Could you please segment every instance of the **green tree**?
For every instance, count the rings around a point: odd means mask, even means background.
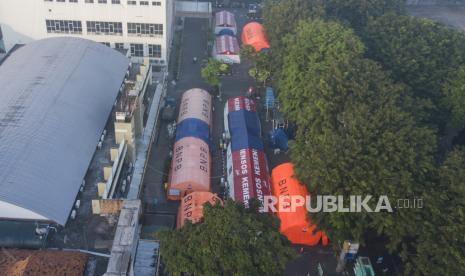
[[[445,109],[450,111],[451,115],[450,116],[451,121],[450,122],[452,127],[458,127],[463,128],[465,121],[465,66],[460,66],[457,70],[450,73],[443,86],[443,94],[442,103]]]
[[[282,275],[285,265],[295,256],[295,252],[289,245],[289,241],[279,233],[279,222],[277,218],[271,215],[258,213],[258,202],[256,201],[247,209],[240,204],[227,199],[223,207],[219,205],[214,206],[206,205],[204,209],[204,216],[201,222],[194,225],[187,222],[181,230],[164,231],[156,234],[161,243],[160,253],[167,273],[171,275],[180,275],[183,271],[195,275]]]
[[[434,185],[424,193],[423,198],[424,207],[423,218],[418,234],[414,250],[408,257],[410,259],[406,266],[406,273],[418,275],[465,275],[465,170],[465,148],[457,148],[450,152],[447,158],[438,169]]]
[[[255,81],[265,87],[266,82],[269,78],[271,74],[271,58],[269,53],[261,52],[256,52],[250,45],[246,45],[241,48],[241,57],[246,60],[247,60],[251,63],[251,67],[249,70],[249,75],[256,80]]]
[[[415,98],[429,102],[429,106],[426,111],[430,115],[426,122],[441,127],[446,125],[452,119],[448,117],[451,111],[444,108],[452,108],[451,104],[441,105],[444,101],[443,87],[447,77],[461,65],[465,65],[465,34],[453,30],[427,19],[420,19],[408,16],[397,16],[393,14],[387,14],[375,20],[371,20],[365,29],[363,37],[368,49],[368,57],[380,62],[386,70],[391,71],[394,80],[408,85],[411,89]],[[446,95],[451,91],[446,89]]]
[[[273,61],[273,69],[279,69],[282,63],[282,59],[285,53],[283,39],[286,34],[292,33],[300,20],[307,20],[311,18],[321,17],[324,16],[323,0],[266,0],[264,3],[263,13],[264,25],[271,49]],[[278,74],[280,70],[273,70]]]
[[[433,166],[432,154],[435,149],[435,137],[432,131],[418,126],[412,115],[401,108],[399,104],[408,98],[402,86],[394,84],[375,62],[363,58],[363,44],[350,30],[336,23],[314,20],[310,22],[300,22],[295,33],[286,38],[286,46],[288,50],[279,84],[279,98],[284,111],[288,118],[297,124],[297,137],[290,145],[291,157],[297,177],[308,186],[310,192],[315,195],[371,195],[376,198],[382,195],[387,195],[391,198],[404,198],[422,193],[422,183],[427,177]],[[366,231],[375,231],[380,235],[388,238],[388,248],[393,251],[403,247],[406,241],[418,228],[418,211],[396,210],[392,213],[317,213],[312,216],[313,220],[324,229],[328,229],[329,237],[336,243],[345,239],[363,240]]]
[[[216,87],[218,87],[220,83],[220,79],[219,77],[221,70],[220,68],[221,64],[220,62],[212,58],[210,58],[207,63],[201,70],[201,77],[210,85]]]
[[[375,18],[383,15],[389,12],[400,14],[405,12],[405,0],[328,0],[324,2],[326,13],[328,18],[336,19],[348,24],[357,31],[361,30],[367,23],[370,18]]]

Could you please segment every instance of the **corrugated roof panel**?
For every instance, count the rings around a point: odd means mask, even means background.
[[[0,67],[0,133],[0,200],[31,210],[60,224],[65,224],[94,152],[97,143],[112,109],[129,63],[128,59],[119,53],[101,44],[86,39],[69,38],[52,38],[33,42],[15,51]]]

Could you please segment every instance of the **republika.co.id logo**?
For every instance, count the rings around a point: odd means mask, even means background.
[[[348,198],[341,195],[336,196],[332,195],[303,196],[297,195],[292,196],[286,195],[282,195],[278,197],[274,196],[264,196],[263,206],[264,212],[295,212],[299,208],[305,207],[307,211],[311,213],[324,212],[348,212],[352,213],[365,212],[386,212],[393,213],[393,208],[388,196],[383,195],[376,198],[370,195],[363,196],[359,195],[350,195]],[[421,198],[416,198],[411,201],[410,199],[398,199],[394,208],[423,208],[423,203]]]

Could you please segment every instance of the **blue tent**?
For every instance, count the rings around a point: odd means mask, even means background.
[[[261,135],[260,124],[256,112],[252,112],[245,110],[240,110],[238,111],[230,112],[228,115],[229,126],[229,130],[231,137],[231,145],[232,151],[248,148],[252,148],[260,150],[263,150],[263,144],[261,140]]]
[[[283,151],[287,151],[288,149],[288,138],[286,134],[283,129],[279,128],[270,131],[269,134],[270,146],[275,149],[279,148],[279,149]]]
[[[209,127],[207,123],[199,119],[193,118],[187,118],[177,125],[176,132],[175,142],[176,142],[183,138],[188,137],[193,137],[198,138],[204,141],[205,143],[210,144],[210,131]]]
[[[273,108],[274,104],[274,95],[273,88],[269,87],[266,87],[265,104],[266,107],[269,108]]]
[[[225,28],[226,29],[221,29],[218,34],[217,36],[221,36],[226,35],[233,36],[234,38],[234,34],[233,30]]]

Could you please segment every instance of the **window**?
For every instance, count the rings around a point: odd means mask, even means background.
[[[143,55],[143,44],[130,44],[130,50],[131,56],[140,57],[144,56]]]
[[[98,3],[102,4],[106,4],[107,2],[107,0],[98,0]]]
[[[57,33],[76,34],[82,34],[82,26],[81,21],[63,20],[46,20],[46,24],[47,32],[50,33]]]
[[[139,4],[142,5],[149,5],[149,2],[147,1],[140,1]]]
[[[161,45],[153,45],[149,44],[148,47],[148,53],[149,57],[160,58],[161,58]]]
[[[144,36],[148,36],[163,35],[163,25],[161,24],[140,23],[139,23],[127,23],[128,29],[128,34]]]
[[[70,3],[77,3],[79,1],[77,0],[69,0]]]
[[[110,47],[110,43],[108,42],[99,42],[102,44],[108,47]]]
[[[85,0],[85,3],[94,3],[94,0]]]
[[[65,0],[55,0],[58,2],[65,2]]]
[[[124,49],[124,43],[115,43],[115,49]]]
[[[44,0],[44,2],[53,2],[53,0]]]
[[[137,2],[135,1],[127,1],[127,4],[130,5],[137,5]]]
[[[152,1],[152,5],[155,6],[161,6],[161,2],[157,1]]]
[[[120,4],[120,0],[112,0],[112,4]]]
[[[105,35],[122,35],[123,32],[122,27],[122,23],[120,22],[109,22],[91,21],[87,21],[86,24],[87,28],[87,32],[88,34]]]

